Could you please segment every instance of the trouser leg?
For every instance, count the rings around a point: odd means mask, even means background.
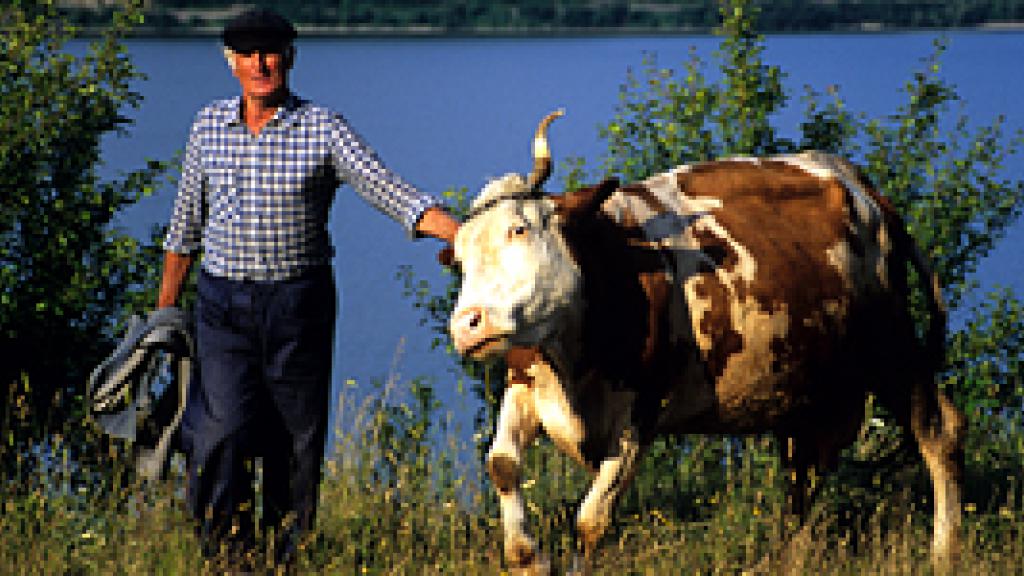
[[[286,555],[293,535],[311,531],[314,527],[329,412],[331,361],[333,353],[336,312],[336,295],[332,271],[327,267],[310,272],[297,280],[281,283],[268,307],[268,328],[265,347],[267,361],[265,377],[273,408],[283,425],[282,435],[268,444],[278,448],[264,456],[265,497],[268,525],[279,526],[284,538],[277,540]]]
[[[194,425],[189,458],[189,504],[199,522],[205,550],[215,553],[223,542],[236,551],[249,550],[254,544],[254,502],[251,424],[260,403],[261,366],[252,294],[243,285],[201,274],[200,278],[196,329],[199,366],[199,382],[189,403],[187,419]]]
[[[222,545],[227,548],[226,552],[232,556],[240,556],[253,549],[255,542],[254,504],[252,460],[246,457],[244,443],[237,433],[225,439],[213,449],[204,466],[190,471],[190,485],[195,487],[196,496],[193,501],[193,513],[200,521],[200,536],[205,554],[211,556],[220,553]]]

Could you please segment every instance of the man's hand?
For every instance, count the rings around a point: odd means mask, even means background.
[[[454,243],[454,238],[460,224],[445,211],[439,208],[433,207],[424,212],[416,227],[416,231],[421,234],[439,239],[449,244]]]

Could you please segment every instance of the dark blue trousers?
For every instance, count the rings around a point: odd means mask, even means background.
[[[274,282],[235,281],[199,273],[196,333],[199,376],[190,394],[181,432],[188,456],[189,506],[199,521],[205,550],[213,554],[222,544],[237,552],[250,551],[255,544],[254,457],[263,457],[262,527],[275,529],[280,537],[313,529],[326,436],[337,297],[331,267],[314,268],[296,279]],[[278,548],[289,546],[290,540],[278,540]]]

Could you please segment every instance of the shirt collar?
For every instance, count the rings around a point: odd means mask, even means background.
[[[273,118],[268,122],[267,126],[286,125],[290,125],[296,122],[299,116],[299,111],[304,101],[293,93],[289,92],[281,106],[277,110]],[[237,96],[230,101],[228,118],[229,116],[229,125],[244,125],[241,111],[242,109],[242,96]]]

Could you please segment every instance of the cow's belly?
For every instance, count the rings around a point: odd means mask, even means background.
[[[667,427],[682,432],[760,432],[784,427],[810,404],[828,402],[832,393],[852,398],[863,383],[858,384],[852,374],[864,372],[863,364],[850,360],[873,347],[869,342],[851,343],[850,324],[852,317],[865,319],[865,309],[851,310],[848,296],[836,294],[834,298],[811,298],[798,286],[776,294],[777,301],[768,302],[733,287],[743,283],[734,277],[729,283],[711,274],[697,274],[683,286],[688,314],[671,317],[681,334],[688,329],[699,356],[694,367],[687,367],[672,387],[685,391],[666,410],[663,419]]]
[[[810,391],[804,386],[794,385],[789,374],[762,374],[748,380],[744,379],[720,380],[715,387],[716,393],[713,417],[707,425],[720,427],[721,431],[760,432],[784,427],[811,403]]]
[[[753,433],[773,430],[784,426],[810,403],[810,396],[806,390],[798,390],[792,384],[793,379],[790,374],[775,374],[766,372],[712,382],[695,374],[686,375],[672,388],[676,390],[669,402],[664,402],[658,418],[659,432],[670,433]]]
[[[758,432],[782,429],[805,417],[811,404],[829,411],[846,402],[862,402],[865,383],[871,378],[870,363],[863,362],[866,349],[851,342],[839,331],[823,329],[817,336],[800,342],[786,336],[791,334],[788,320],[779,315],[763,315],[756,323],[750,323],[730,337],[712,340],[709,348],[698,345],[680,346],[672,373],[664,375],[668,381],[656,388],[670,391],[661,401],[658,422],[660,431],[677,433]]]

